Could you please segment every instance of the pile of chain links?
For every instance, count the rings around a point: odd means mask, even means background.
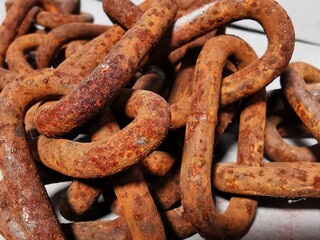
[[[282,139],[298,132],[298,137],[311,136],[320,141],[318,95],[319,70],[305,63],[290,63],[295,41],[293,26],[285,10],[273,0],[234,1],[230,0],[147,0],[137,6],[128,0],[104,0],[100,5],[114,24],[110,26],[93,24],[94,17],[80,10],[80,0],[6,0],[7,14],[0,28],[0,165],[3,178],[0,182],[0,233],[7,239],[180,239],[199,233],[204,239],[238,239],[245,235],[253,221],[258,203],[256,196],[293,197],[320,197],[319,146],[300,147],[290,145]],[[243,19],[253,19],[262,25],[268,40],[268,47],[263,56],[259,59],[250,45],[238,37],[225,34],[227,24]],[[219,141],[231,123],[238,126],[238,155],[235,163],[218,163]],[[73,181],[60,200],[59,210],[63,217],[73,222],[60,225],[44,185],[63,181]],[[232,197],[226,212],[220,213],[215,206],[214,189],[230,193]],[[267,95],[265,87],[280,75],[282,89]],[[112,220],[99,220],[102,214],[112,213],[118,216]],[[275,162],[264,162],[264,157]],[[97,201],[101,195],[104,203]]]

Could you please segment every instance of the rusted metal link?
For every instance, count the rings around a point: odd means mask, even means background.
[[[312,135],[306,126],[302,122],[299,117],[292,108],[286,98],[282,89],[276,89],[268,91],[267,98],[267,115],[270,116],[276,115],[282,118],[281,123],[277,125],[277,129],[281,137],[294,137],[299,138],[308,137],[312,137]],[[318,83],[310,83],[306,85],[306,90],[308,90],[311,94],[317,98],[319,98],[320,94],[320,88],[319,90],[320,84]]]
[[[142,15],[144,12],[137,6],[132,2],[129,0],[123,0],[119,1],[113,0],[104,0],[103,3],[103,9],[104,11],[110,19],[112,21],[127,29],[130,29],[137,21]],[[142,4],[146,5],[146,1]]]
[[[190,114],[192,89],[194,72],[195,64],[199,54],[200,50],[199,48],[191,48],[186,51],[181,63],[171,90],[168,101],[170,104],[171,117],[171,121],[170,128],[172,129],[176,129],[180,127],[185,126],[187,119],[188,115]]]
[[[4,177],[0,183],[0,196],[2,191],[1,183],[9,190],[4,193],[6,200],[0,199],[0,222],[11,220],[10,224],[17,224],[16,232],[3,233],[9,238],[22,235],[26,238],[53,239],[106,239],[185,238],[197,232],[205,238],[239,238],[246,233],[254,216],[258,201],[242,197],[232,198],[230,205],[224,214],[217,212],[212,196],[212,182],[216,181],[217,176],[212,176],[212,156],[215,145],[235,115],[240,99],[245,111],[241,113],[237,164],[231,166],[249,165],[251,169],[264,168],[269,164],[260,166],[262,160],[265,116],[264,87],[286,68],[292,53],[294,38],[291,22],[282,8],[271,0],[234,1],[226,0],[215,1],[201,0],[180,10],[178,14],[188,12],[196,6],[202,6],[201,10],[197,10],[177,20],[171,31],[167,30],[176,17],[177,9],[176,3],[171,0],[147,0],[138,7],[127,1],[103,1],[105,11],[117,24],[106,30],[87,29],[96,38],[66,55],[64,62],[49,60],[64,43],[64,39],[79,39],[79,35],[87,37],[87,32],[72,28],[63,33],[61,29],[77,25],[94,25],[89,23],[79,23],[65,24],[65,19],[91,21],[92,17],[78,14],[80,0],[73,0],[73,5],[66,10],[63,0],[37,0],[26,12],[20,10],[22,26],[12,27],[23,35],[36,18],[36,24],[43,23],[46,28],[55,28],[45,36],[51,43],[43,40],[34,59],[41,62],[38,67],[58,66],[56,70],[42,69],[34,71],[23,54],[24,50],[37,47],[39,43],[18,42],[22,39],[32,39],[32,34],[8,40],[8,49],[0,51],[0,86],[12,81],[0,94],[1,110],[0,115],[0,167]],[[204,76],[213,72],[200,69],[203,59],[211,50],[209,44],[214,44],[225,53],[215,58],[204,69],[219,65],[212,83],[200,84],[199,78],[193,90],[187,85],[174,92],[169,103],[176,103],[181,99],[181,122],[171,130],[186,125],[187,116],[191,115],[186,130],[186,140],[181,173],[179,162],[172,156],[161,149],[154,151],[166,137],[170,123],[170,111],[175,118],[177,112],[164,100],[172,86],[154,83],[160,81],[169,82],[161,68],[145,73],[145,67],[165,60],[177,69],[192,48],[201,47],[206,44],[201,54],[195,76]],[[118,199],[114,203],[115,213],[119,215],[115,220],[102,220],[64,224],[61,230],[35,165],[34,159],[40,160],[41,167],[54,170],[73,177],[86,179],[73,181],[62,201],[60,208],[62,215],[71,220],[82,221],[92,213],[97,199],[111,179]],[[226,24],[244,18],[251,18],[261,23],[268,36],[268,49],[259,62],[249,46],[230,36],[211,38]],[[288,183],[283,183],[284,195],[288,195],[296,183],[301,196],[316,196],[319,180],[316,175],[318,165],[273,165],[278,174],[288,167],[288,176],[296,179]],[[90,143],[81,143],[63,139],[49,138],[64,135],[90,121],[100,113],[104,114],[100,120],[103,126],[95,130]],[[105,121],[105,117],[113,117],[109,107],[113,102],[112,109],[123,109],[133,121],[121,130],[114,119]],[[232,72],[239,71],[226,77],[222,76],[223,68],[231,53],[236,65],[231,65]],[[36,102],[60,97],[59,101],[46,103],[28,108]],[[299,170],[307,172],[306,182],[314,187],[310,191],[302,185],[304,175]],[[158,92],[159,95],[146,91],[122,89],[129,83],[135,89],[145,89]],[[8,55],[9,71],[1,59],[1,51]],[[279,183],[266,179],[273,195],[278,191],[270,188]],[[197,143],[193,145],[192,138],[202,131]],[[40,19],[45,15],[49,16],[49,25]],[[209,100],[203,105],[204,95],[209,92]],[[154,175],[145,181],[142,173]],[[167,36],[163,37],[166,32],[172,36],[169,44]],[[271,175],[275,173],[268,168],[264,173]],[[199,122],[208,122],[202,129]],[[186,77],[193,75],[194,70],[190,70]],[[0,26],[0,38],[5,32]],[[197,110],[203,107],[206,114]],[[175,208],[179,203],[180,196],[182,206]],[[215,139],[207,147],[210,138]],[[44,10],[39,10],[38,6],[43,6]],[[0,228],[0,233],[8,228]]]
[[[202,47],[206,41],[215,36],[218,35],[218,30],[214,30],[210,32],[188,43],[176,49],[170,53],[168,57],[169,61],[173,64],[177,64],[184,56],[187,50],[191,48]]]
[[[19,223],[13,216],[10,211],[10,204],[8,203],[7,194],[7,190],[5,185],[1,180],[0,182],[0,234],[6,239],[26,239],[26,235],[24,231],[24,230]]]
[[[150,186],[150,190],[154,200],[160,212],[161,211],[168,211],[173,205],[179,201],[180,197],[180,189],[179,185],[180,179],[180,164],[177,164],[171,168],[163,177],[159,178],[154,182]],[[111,210],[117,214],[121,210],[117,199],[112,203]]]
[[[266,196],[281,197],[298,198],[302,197],[311,198],[316,198],[320,197],[320,192],[319,163],[305,162],[275,162],[273,163],[264,163],[260,166],[240,166],[228,163],[222,163],[215,166],[214,173],[214,186],[222,191],[231,192],[236,194],[247,195]]]
[[[90,39],[95,37],[107,31],[111,26],[106,26],[89,23],[68,23],[70,24],[65,24],[58,27],[54,29],[47,34],[45,39],[40,45],[37,51],[37,63],[39,68],[43,68],[48,67],[52,64],[55,55],[62,45],[66,43],[71,40],[78,39]]]
[[[35,22],[40,25],[47,28],[51,29],[55,28],[64,24],[75,22],[93,22],[94,20],[92,15],[88,13],[83,12],[79,14],[73,14],[75,15],[60,13],[55,13],[44,11],[39,11],[37,15],[36,16]]]
[[[192,89],[192,83],[190,78],[193,78],[194,71],[194,67],[188,67],[188,69],[177,76],[170,95],[169,99],[171,115],[171,122],[170,129],[176,129],[185,126],[188,117],[191,111]],[[238,101],[233,103],[219,109],[218,117],[219,119],[218,124],[215,131],[217,135],[221,135],[224,132],[231,122],[237,111]],[[232,72],[236,72],[236,68],[227,64],[226,65],[224,70]]]
[[[113,26],[106,32],[102,34],[96,38],[90,41],[75,53],[60,64],[57,68],[60,71],[69,71],[69,69],[73,69],[73,71],[76,75],[80,76],[78,82],[79,84],[83,79],[85,77],[97,67],[103,60],[116,43],[122,38],[125,32],[121,27],[117,26]]]
[[[18,0],[14,2],[12,6],[9,10],[5,18],[0,27],[0,66],[3,66],[7,49],[15,37],[21,24],[25,18],[29,11],[38,1],[39,0]]]
[[[163,96],[164,92],[164,91],[168,86],[168,77],[166,76],[166,72],[164,71],[162,67],[155,65],[149,65],[145,67],[145,69],[142,74],[135,82],[132,88],[133,89],[141,89],[151,91]]]
[[[103,178],[103,179],[96,180],[92,181],[88,180],[74,180],[69,187],[65,195],[61,199],[59,203],[59,210],[62,216],[67,219],[71,221],[82,221],[91,215],[92,219],[94,216],[93,212],[94,208],[94,204],[97,200],[101,193],[110,182],[108,179]]]
[[[63,224],[62,227],[67,237],[74,238],[78,240],[88,240],[86,239],[100,240],[108,238],[109,239],[131,239],[132,237],[128,226],[122,217],[119,217],[114,220],[103,220],[83,222],[77,222],[70,224]],[[167,231],[169,232],[169,236],[173,236],[182,239],[190,236],[195,233],[195,230],[183,213],[183,207],[179,207],[172,210],[167,211],[162,215],[166,223]]]
[[[233,199],[230,204],[227,210],[222,214],[216,209],[212,198],[211,179],[211,172],[215,130],[217,123],[220,91],[221,87],[223,67],[229,56],[234,56],[237,60],[239,70],[244,68],[257,59],[257,57],[251,47],[240,39],[235,37],[225,35],[213,38],[204,45],[197,61],[193,88],[194,92],[192,103],[191,113],[187,121],[185,142],[181,170],[180,184],[182,205],[184,209],[184,213],[201,236],[209,239],[220,238],[238,238],[245,234],[249,227],[255,214],[256,202],[249,199]],[[253,135],[251,137],[245,136],[239,143],[244,144],[243,153],[238,153],[238,160],[243,164],[259,164],[263,158],[263,136],[265,112],[257,107],[256,112],[256,119],[249,110],[250,115],[245,117],[246,123],[245,131],[239,133],[244,134]],[[255,126],[252,122],[256,124],[261,136],[256,136],[257,132],[251,132],[251,125]],[[242,154],[249,160],[246,163]],[[253,145],[251,149],[245,148],[249,145]]]
[[[72,56],[63,62],[57,68],[62,71],[68,71],[71,67],[78,74],[83,77],[87,76],[98,64],[102,62],[116,42],[120,40],[125,33],[124,29],[119,26],[115,24],[105,33],[99,36],[87,44],[76,53]],[[144,8],[144,4],[138,5],[142,10],[146,10]],[[136,16],[140,16],[140,10],[137,8]],[[133,14],[132,10],[130,14]]]
[[[47,166],[69,176],[84,178],[93,178],[109,176],[121,171],[138,162],[152,152],[161,142],[167,132],[170,121],[170,115],[168,106],[164,99],[157,95],[151,92],[136,90],[138,91],[123,93],[121,97],[128,101],[126,105],[126,113],[136,119],[132,123],[118,133],[101,141],[85,144],[62,139],[57,140],[48,138],[41,135],[38,139],[38,149],[40,160]]]
[[[58,5],[63,13],[72,14],[78,14],[80,11],[80,7],[81,3],[80,0],[70,0],[66,1],[62,0],[55,0],[55,1]]]
[[[164,176],[174,164],[175,160],[169,153],[162,151],[153,151],[152,153],[139,163],[139,165],[144,175],[149,176]]]
[[[109,239],[132,239],[128,226],[122,217],[120,217],[114,220],[106,220],[83,222],[78,222],[71,224],[62,224],[62,227],[66,235],[67,239],[100,239],[100,240],[108,238]],[[170,225],[172,233],[176,236],[180,238],[184,238],[191,235],[195,233],[194,229],[183,216],[182,212],[181,207],[176,209],[168,211],[163,215],[166,219],[169,228]],[[15,226],[16,232],[6,234],[1,232],[4,236],[8,236],[8,239],[11,239],[10,236],[14,237],[19,236],[17,227],[19,226],[17,222],[14,222],[12,216],[7,215],[10,219],[12,224]],[[1,217],[5,217],[3,214]],[[1,197],[5,195],[1,195]]]
[[[316,138],[319,143],[320,140],[320,115],[319,102],[317,97],[312,95],[305,87],[309,82],[311,83],[320,82],[320,70],[306,63],[300,62],[290,63],[289,67],[284,71],[281,77],[281,86],[287,99],[291,106],[304,124],[307,126],[312,135]]]
[[[86,40],[74,40],[72,41],[67,44],[66,43],[65,52],[65,57],[68,58],[73,54],[78,51],[79,51],[79,49],[89,41]]]
[[[156,181],[150,186],[150,190],[154,199],[154,200],[157,205],[159,210],[164,211],[166,211],[170,209],[173,205],[179,201],[180,197],[180,164],[176,163],[164,176],[160,178]]]
[[[36,125],[39,132],[48,136],[56,136],[61,135],[80,125],[95,115],[98,111],[112,100],[138,70],[145,56],[154,48],[156,44],[168,28],[169,24],[173,21],[177,8],[175,3],[169,0],[160,2],[155,0],[152,5],[142,16],[138,21],[111,50],[106,59],[92,72],[87,77],[76,89],[60,100],[54,105],[42,110],[35,118]]]
[[[97,198],[102,192],[104,185],[99,183],[97,185],[93,183],[87,185],[86,182],[80,182],[75,180],[68,189],[67,194],[60,205],[61,214],[70,220],[82,218],[88,211]],[[107,108],[98,119],[98,123],[94,125],[90,131],[91,133],[91,140],[94,142],[99,141],[120,131],[120,128],[114,118],[112,112],[109,108]],[[146,74],[139,78],[134,84],[133,89],[152,89],[160,91],[164,83],[164,73],[157,68],[153,67],[148,70]],[[156,160],[154,156],[159,157],[159,151],[158,154],[151,154],[139,163],[145,166],[146,171],[155,173],[156,174],[160,172],[157,166],[158,162],[150,163],[151,160]],[[173,159],[165,155],[169,163],[167,166],[161,166],[163,170],[162,172],[166,171],[170,162]],[[145,77],[143,76],[149,76],[153,73],[159,73],[155,75],[157,76]],[[156,85],[156,87],[151,87],[152,83]],[[144,165],[143,162],[147,162]]]
[[[311,146],[295,146],[291,144],[286,143],[278,131],[277,126],[286,119],[276,115],[268,116],[266,123],[265,146],[265,151],[268,156],[274,161],[283,162],[314,162],[319,161],[320,157],[320,150],[319,143]]]
[[[114,220],[103,220],[84,222],[77,222],[70,224],[63,224],[62,226],[67,237],[71,237],[77,239],[105,239],[131,239],[132,237],[128,226],[124,218],[120,216]],[[168,234],[167,236],[179,238],[185,238],[192,235],[196,233],[193,227],[186,218],[183,212],[183,207],[179,207],[162,213],[162,218],[166,225],[166,231]],[[173,181],[169,180],[169,189],[174,185],[174,189],[179,188],[179,184],[177,180],[178,174],[173,174],[176,176]],[[169,204],[165,204],[168,207],[174,203]]]
[[[54,13],[61,13],[62,11],[58,3],[54,0],[40,0],[41,4],[41,5],[46,11]]]
[[[253,19],[260,23],[266,33],[268,40],[268,46],[264,55],[258,60],[251,64],[250,68],[247,69],[245,73],[240,71],[224,79],[222,86],[220,102],[221,106],[225,106],[261,89],[272,81],[287,67],[293,51],[294,45],[294,32],[292,23],[286,12],[279,4],[271,0],[255,1],[243,1],[222,0],[220,1],[213,1],[194,11],[178,19],[175,24],[171,32],[166,35],[170,38],[170,46],[168,46],[168,39],[164,38],[157,48],[159,52],[155,52],[154,57],[163,56],[163,53],[168,52],[189,42],[194,39],[211,31],[219,27],[241,19]],[[271,72],[265,69],[276,69]]]
[[[66,74],[54,72],[50,69],[36,72],[32,72],[26,75],[4,88],[0,95],[0,100],[3,112],[1,113],[0,122],[1,129],[0,133],[1,143],[0,165],[3,176],[3,180],[7,187],[8,191],[7,197],[15,217],[19,222],[25,231],[28,238],[39,239],[49,238],[62,239],[63,237],[57,220],[54,214],[46,192],[41,182],[33,159],[30,154],[25,136],[24,123],[24,114],[28,106],[34,102],[41,100],[45,97],[65,94],[69,87],[73,87],[72,82],[72,78]],[[50,81],[41,81],[44,79],[50,79]]]
[[[182,101],[186,98],[191,96],[192,94],[192,83],[194,72],[195,64],[200,52],[200,45],[199,47],[191,48],[187,49],[182,59],[173,84],[168,101],[171,105],[180,101]]]
[[[14,0],[5,0],[5,1],[6,12],[10,11],[9,10],[13,4]]]
[[[44,34],[34,33],[35,34],[30,34],[22,36],[18,38],[17,38],[12,42],[7,51],[6,58],[9,69],[19,74],[20,75],[25,74],[31,71],[34,71],[34,69],[27,60],[25,56],[26,51],[34,50],[45,41],[46,37]]]
[[[8,2],[7,7],[8,11],[5,19],[0,27],[0,37],[1,41],[0,44],[0,66],[4,66],[3,65],[5,59],[4,57],[9,46],[12,40],[18,35],[20,35],[28,29],[28,25],[30,25],[32,21],[32,17],[38,10],[37,6],[41,5],[53,12],[55,12],[51,14],[58,14],[62,11],[57,4],[53,1],[43,0],[32,0],[22,1],[18,0],[13,2],[12,5]]]
[[[19,75],[16,73],[0,67],[0,89],[2,89],[9,83],[15,81],[18,77]]]
[[[148,189],[141,172],[138,166],[135,166],[124,172],[115,176],[113,180],[115,188],[115,192],[121,205],[122,210],[121,212],[127,223],[133,238],[144,239],[152,237],[154,239],[165,239],[165,234],[161,220],[157,213],[157,209],[156,209]],[[104,120],[99,124],[100,126],[102,122],[103,128],[98,130],[93,136],[93,140],[96,141],[120,130],[110,117],[110,114],[106,114]],[[84,189],[84,186],[77,185],[80,189],[74,191],[79,192],[79,190]],[[143,204],[141,204],[142,198],[143,196]],[[78,205],[76,202],[74,206]]]
[[[53,0],[40,0],[36,1],[36,4],[40,6],[46,10],[52,12],[57,12],[55,13],[62,12],[61,3],[60,5],[59,1]],[[15,1],[16,0],[5,0],[6,11],[8,12],[9,10],[13,5]]]
[[[117,219],[111,220],[90,221],[84,222],[76,222],[72,224],[61,224],[67,238],[81,240],[89,240],[87,239],[95,240],[112,239],[116,239],[123,240],[132,239],[129,228],[123,218],[119,217]]]
[[[59,208],[62,215],[69,220],[73,220],[82,219],[90,210],[97,199],[101,194],[106,185],[109,180],[105,178],[103,178],[97,182],[93,181],[88,182],[85,180],[74,180],[68,189],[66,194],[60,203]],[[117,123],[114,118],[113,114],[109,107],[105,109],[105,110],[98,119],[97,123],[89,130],[91,134],[91,141],[94,142],[101,140],[116,133],[120,131],[120,129]]]
[[[138,166],[134,166],[112,178],[115,180],[113,183],[116,195],[122,209],[122,214],[130,229],[133,239],[166,239],[165,231],[159,214],[140,169]]]
[[[36,6],[35,6],[28,12],[19,29],[17,34],[16,37],[18,37],[22,36],[26,34],[30,31],[32,26],[33,26],[35,19],[35,17],[37,14],[41,9],[40,7]]]
[[[258,166],[262,164],[263,157],[264,153],[264,136],[266,120],[266,89],[261,89],[260,91],[251,96],[247,98],[243,101],[242,106],[244,107],[240,115],[238,146],[237,164],[241,165],[250,166]]]

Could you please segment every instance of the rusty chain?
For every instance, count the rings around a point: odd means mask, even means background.
[[[93,24],[93,16],[80,10],[80,1],[44,0],[6,0],[7,15],[0,27],[0,167],[3,178],[0,182],[0,233],[7,239],[158,239],[185,238],[197,233],[207,239],[240,239],[250,229],[259,201],[251,196],[300,197],[318,198],[320,188],[318,146],[298,147],[286,143],[283,138],[292,135],[299,138],[306,136],[320,140],[318,106],[319,70],[305,63],[289,63],[294,48],[294,29],[285,9],[272,0],[251,1],[211,0],[146,0],[138,6],[127,0],[118,1],[108,0],[101,1],[101,8],[112,21],[111,26]],[[227,24],[243,19],[252,19],[261,24],[267,36],[268,48],[260,60],[245,40],[225,34]],[[220,139],[230,126],[238,126],[238,153],[236,163],[218,163]],[[72,181],[65,195],[59,200],[59,212],[73,223],[60,224],[44,184],[67,180]],[[216,188],[231,195],[230,204],[225,212],[218,212],[213,198]],[[281,74],[281,89],[271,98],[266,97],[265,87]],[[114,220],[100,220],[101,214],[117,214]],[[263,157],[275,162],[263,163]]]

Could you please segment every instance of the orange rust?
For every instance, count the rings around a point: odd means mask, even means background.
[[[93,22],[93,17],[91,14],[83,12],[79,14],[73,14],[73,15],[61,13],[56,13],[44,11],[40,11],[36,16],[36,20],[35,18],[36,23],[42,26],[52,29],[64,24],[75,22]]]
[[[71,40],[78,39],[90,39],[95,37],[107,31],[111,26],[106,26],[89,23],[69,23],[60,26],[54,29],[47,34],[45,38],[41,43],[37,51],[37,63],[39,68],[51,67],[49,66],[52,65],[53,59],[61,46]]]
[[[245,207],[249,205],[253,211],[256,207],[256,202],[249,199],[233,199],[226,211],[221,215],[215,207],[214,200],[212,199],[211,176],[215,128],[217,124],[220,91],[221,87],[223,67],[229,56],[235,56],[239,69],[246,67],[257,58],[253,51],[245,42],[238,38],[226,35],[213,38],[206,43],[203,48],[197,61],[193,88],[194,92],[192,99],[191,113],[187,121],[185,141],[181,170],[180,184],[181,194],[181,200],[184,212],[199,234],[203,237],[211,239],[216,238],[230,238],[240,237],[246,233],[253,219],[255,211],[247,212]],[[242,151],[251,159],[250,164],[259,164],[263,158],[262,152],[263,148],[246,148],[248,144],[254,145],[263,143],[263,133],[254,138],[250,139]],[[261,113],[255,115],[261,123],[261,129],[264,130],[263,125],[263,110]],[[244,163],[240,154],[238,158],[241,163]],[[257,143],[253,142],[258,139]],[[247,117],[243,118],[247,121]]]
[[[320,149],[318,144],[310,146],[296,146],[286,143],[282,138],[278,132],[277,127],[281,122],[285,120],[284,118],[276,115],[268,116],[266,127],[265,142],[265,151],[268,156],[274,161],[285,162],[315,162],[319,160],[320,154]]]
[[[244,195],[266,196],[296,198],[300,197],[313,198],[317,198],[320,196],[319,173],[319,163],[305,162],[275,162],[273,163],[265,163],[261,166],[237,166],[233,164],[225,163],[218,164],[215,168],[214,182],[214,186],[223,191]]]
[[[320,140],[320,117],[319,102],[317,97],[312,95],[306,88],[307,83],[319,83],[320,79],[320,70],[309,64],[301,62],[290,63],[289,67],[284,71],[281,77],[281,85],[283,89],[285,95],[289,103],[301,120],[307,127],[312,135],[316,138],[319,143]]]
[[[5,59],[5,56],[7,49],[12,41],[15,37],[18,30],[21,24],[25,18],[29,11],[37,2],[37,0],[19,0],[14,2],[12,6],[9,10],[5,18],[0,27],[0,66],[2,67],[4,63]]]
[[[41,43],[45,41],[46,36],[44,34],[34,33],[35,34],[30,34],[22,36],[14,40],[9,47],[6,54],[6,58],[9,69],[19,74],[20,75],[25,74],[31,71],[34,71],[34,69],[27,60],[24,54],[28,51],[36,49]]]
[[[89,118],[93,117],[103,107],[107,104],[118,94],[120,89],[125,86],[139,68],[145,56],[149,54],[159,40],[167,29],[169,25],[173,20],[177,10],[176,4],[170,0],[160,1],[155,0],[152,5],[142,16],[139,20],[111,50],[107,57],[94,71],[90,73],[82,83],[73,91],[49,108],[44,109],[36,116],[35,120],[38,131],[48,136],[57,136],[67,132],[86,121]],[[49,130],[49,125],[55,128]],[[153,25],[147,24],[153,21]]]

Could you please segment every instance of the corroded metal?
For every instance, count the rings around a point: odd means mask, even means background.
[[[107,31],[111,26],[106,26],[89,23],[70,23],[68,24],[64,24],[54,29],[48,33],[42,41],[37,50],[37,63],[39,68],[51,67],[50,65],[57,52],[63,44],[71,40],[78,39],[91,39]]]
[[[181,170],[180,184],[181,192],[181,200],[184,211],[187,217],[200,235],[206,238],[237,238],[242,236],[248,229],[255,214],[256,202],[249,199],[233,199],[226,211],[222,214],[216,209],[212,196],[211,181],[211,174],[215,129],[218,117],[219,100],[222,78],[222,73],[223,67],[229,56],[232,55],[237,59],[238,67],[246,72],[246,66],[250,67],[250,63],[257,58],[252,49],[244,42],[241,39],[230,36],[218,36],[208,41],[204,46],[198,59],[195,71],[194,86],[194,93],[192,101],[192,110],[187,122],[185,141]],[[255,123],[259,122],[258,128],[261,135],[256,136],[256,132],[252,133],[250,127],[246,126],[242,134],[240,129],[240,135],[252,135],[252,138],[243,137],[242,141],[247,139],[248,143],[240,142],[243,146],[238,156],[239,163],[246,164],[259,164],[263,158],[263,142],[264,119],[263,111],[256,110],[256,119],[249,110],[249,115],[245,117],[246,125],[250,125],[251,121]],[[247,162],[244,162],[242,151],[248,158]],[[248,144],[253,147],[247,148]]]
[[[169,0],[165,1],[154,1],[152,5],[142,16],[139,20],[112,49],[105,60],[92,72],[88,76],[77,88],[52,106],[39,112],[35,120],[38,131],[46,135],[56,136],[65,133],[78,126],[94,115],[104,106],[114,98],[140,67],[144,58],[155,46],[173,20],[177,10],[177,5],[173,2]],[[49,125],[55,128],[50,130]],[[73,113],[71,117],[70,113]]]
[[[27,60],[24,54],[28,51],[35,49],[44,42],[46,37],[45,34],[33,33],[35,34],[30,34],[22,36],[14,40],[9,47],[6,54],[6,59],[8,66],[9,69],[21,75],[31,71],[34,71],[34,69]]]
[[[24,229],[28,237],[33,238],[51,238],[62,239],[63,236],[60,230],[59,224],[54,214],[46,192],[39,178],[34,161],[29,152],[24,129],[24,114],[28,106],[35,101],[40,100],[49,95],[48,92],[59,94],[65,93],[67,85],[71,83],[70,78],[64,83],[63,77],[68,75],[54,73],[50,70],[46,70],[38,73],[32,72],[4,88],[0,95],[0,101],[2,105],[3,112],[1,118],[1,127],[0,136],[2,140],[1,143],[0,165],[3,176],[3,180],[7,187],[8,191],[7,197],[14,215]],[[42,78],[46,75],[52,81],[36,81]]]
[[[40,25],[51,29],[55,28],[64,24],[75,22],[93,22],[93,17],[91,14],[83,12],[79,14],[69,15],[71,14],[57,13],[45,11],[41,11],[36,15],[35,22]]]
[[[285,70],[291,58],[294,46],[294,31],[291,20],[285,11],[279,4],[274,1],[267,0],[259,1],[243,1],[224,0],[222,1],[212,1],[206,4],[202,7],[178,19],[168,37],[170,37],[170,47],[167,41],[169,39],[164,39],[159,48],[159,56],[163,52],[167,52],[189,42],[194,39],[207,33],[217,28],[238,20],[247,18],[255,20],[261,24],[268,38],[268,46],[264,55],[258,60],[251,64],[247,71],[246,77],[241,76],[237,73],[225,78],[222,85],[220,103],[223,106],[236,101],[263,88],[277,77],[281,72]],[[268,71],[269,67],[276,71]]]
[[[319,102],[317,97],[312,95],[307,89],[306,86],[308,82],[313,83],[320,81],[320,70],[306,63],[300,62],[296,62],[290,64],[288,68],[283,72],[281,79],[281,85],[283,89],[285,95],[289,103],[301,120],[308,128],[312,135],[316,138],[319,143],[320,140],[320,117]]]
[[[295,146],[284,141],[278,130],[277,126],[285,120],[285,118],[276,115],[272,115],[267,118],[266,126],[265,143],[265,151],[268,156],[274,161],[285,162],[315,162],[319,160],[320,154],[320,149],[318,143],[310,146]],[[296,126],[295,131],[298,131]],[[297,126],[299,124],[294,124]]]
[[[265,163],[261,166],[237,166],[233,164],[225,163],[218,164],[215,168],[214,181],[214,186],[223,191],[244,195],[265,196],[297,198],[303,197],[310,198],[319,198],[320,192],[319,163],[305,162],[276,162],[272,163]]]
[[[293,197],[319,197],[318,163],[261,163],[264,151],[265,97],[264,87],[286,69],[293,50],[294,36],[292,25],[286,13],[278,4],[271,0],[233,1],[228,0],[214,1],[209,0],[191,1],[148,0],[137,6],[127,1],[103,0],[103,9],[115,24],[109,27],[92,25],[93,16],[80,12],[80,0],[65,1],[59,0],[7,1],[8,14],[0,28],[0,106],[0,168],[4,178],[0,183],[0,233],[8,239],[146,239],[185,238],[197,233],[206,238],[239,238],[246,233],[255,214],[257,201],[249,197],[232,197],[228,208],[223,214],[218,211],[212,198],[212,185],[223,191],[239,194]],[[229,36],[215,37],[225,30],[226,24],[246,18],[256,20],[262,25],[269,40],[266,52],[259,61],[251,48],[238,38]],[[240,116],[237,163],[212,165],[213,157],[218,141],[235,117],[241,108]],[[76,222],[61,225],[57,220],[43,184],[67,180],[74,180],[60,202],[60,211],[63,216]],[[100,194],[118,217],[113,220],[80,221],[96,218],[94,209],[99,205],[97,200]],[[318,71],[302,69],[307,84],[304,89],[312,93],[316,99],[319,94]],[[80,132],[91,136],[91,142],[78,142],[70,139]],[[282,136],[291,133],[277,123],[271,127]],[[271,107],[270,113],[278,112],[279,106]],[[291,75],[290,66],[283,76]],[[65,134],[67,139],[53,138]],[[211,59],[212,46],[216,52]],[[38,69],[53,66],[57,69]],[[286,103],[280,103],[281,108],[287,107]],[[39,31],[38,24],[46,29]],[[203,50],[199,56],[197,48]],[[175,77],[174,70],[180,70]],[[70,40],[75,41],[64,46]]]
[[[25,18],[29,11],[37,2],[37,0],[19,0],[14,2],[12,6],[9,10],[5,18],[0,27],[0,66],[3,66],[5,60],[5,56],[7,49],[12,41],[14,39],[21,24]]]
[[[170,115],[168,105],[161,97],[153,93],[140,90],[133,92],[129,92],[121,95],[122,101],[126,102],[126,113],[136,119],[132,123],[111,137],[99,141],[86,144],[63,139],[58,140],[47,138],[41,135],[38,139],[38,149],[40,161],[49,167],[69,176],[84,178],[102,177],[109,176],[121,171],[138,162],[143,158],[150,154],[161,142],[167,132],[170,121]]]

